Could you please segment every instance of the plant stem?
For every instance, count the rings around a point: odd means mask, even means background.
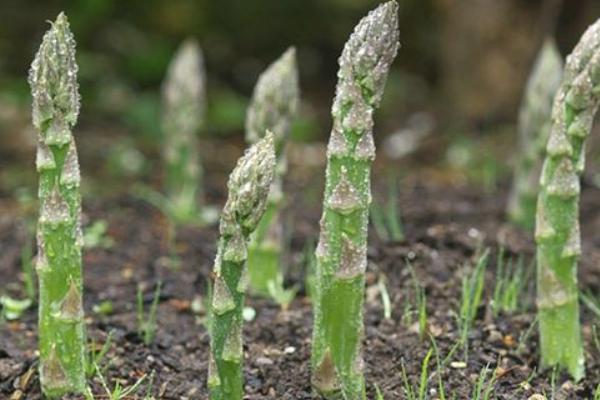
[[[203,122],[205,110],[205,76],[202,53],[199,46],[195,40],[188,39],[180,46],[169,67],[166,79],[163,85],[163,127],[165,142],[163,157],[166,165],[166,187],[168,202],[169,217],[177,224],[198,222],[200,218],[199,198],[202,197],[202,173],[198,151],[197,132]]]
[[[209,362],[208,383],[211,400],[241,400],[243,395],[243,382],[242,367],[243,355],[242,332],[244,296],[247,285],[247,273],[245,267],[249,237],[262,217],[266,207],[267,198],[274,174],[275,162],[274,136],[270,133],[249,149],[239,161],[228,181],[229,195],[221,216],[220,227],[220,236],[213,274],[213,283],[209,329],[211,340],[211,349]]]
[[[281,273],[279,265],[282,251],[283,231],[281,221],[281,210],[283,203],[282,181],[287,168],[284,148],[290,129],[292,120],[297,111],[299,100],[298,74],[295,49],[291,47],[262,73],[254,89],[252,100],[248,110],[246,121],[246,141],[252,145],[262,138],[267,130],[274,132],[277,158],[277,166],[265,213],[252,237],[248,250],[248,267],[251,291],[264,296],[268,295],[269,282],[279,282]]]
[[[585,139],[589,133],[600,101],[598,86],[600,82],[600,19],[587,30],[567,60],[563,80],[556,96],[552,114],[552,130],[546,148],[547,155],[541,173],[537,208],[535,237],[537,244],[537,300],[540,330],[540,344],[542,365],[565,368],[577,381],[584,376],[584,360],[580,328],[577,280],[577,266],[581,251],[579,223],[579,203],[580,185],[579,178],[584,169]]]
[[[382,96],[388,71],[398,49],[397,13],[398,5],[394,0],[381,5],[360,21],[344,48],[340,61],[339,81],[332,110],[334,124],[329,143],[323,212],[319,242],[316,252],[317,260],[317,281],[312,352],[312,384],[316,391],[327,398],[361,399],[365,397],[361,343],[363,328],[362,312],[366,264],[368,212],[371,200],[370,185],[370,166],[375,156],[375,150],[372,132],[374,110],[378,106]]]
[[[36,268],[39,275],[39,324],[40,380],[44,394],[49,397],[58,397],[69,392],[83,392],[86,386],[85,377],[85,332],[82,303],[82,277],[81,258],[83,242],[80,218],[81,211],[80,174],[75,144],[71,130],[77,119],[80,99],[78,89],[75,55],[75,42],[65,15],[61,13],[46,34],[32,64],[29,77],[33,98],[33,122],[38,131],[38,142],[36,164],[40,177],[39,183],[40,213],[37,236],[38,250]]]
[[[517,165],[514,171],[513,185],[509,196],[508,211],[509,218],[515,223],[529,230],[533,230],[535,223],[536,202],[538,191],[538,181],[545,152],[545,146],[550,133],[552,101],[560,84],[563,66],[562,58],[553,40],[547,38],[538,56],[527,84],[519,115],[518,127],[519,133],[519,156]]]

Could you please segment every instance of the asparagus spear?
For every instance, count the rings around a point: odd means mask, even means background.
[[[75,41],[66,16],[61,12],[46,34],[31,66],[29,77],[33,100],[33,123],[38,132],[36,166],[39,173],[39,187],[40,211],[37,230],[37,240],[38,250],[36,268],[39,276],[39,324],[40,380],[43,392],[49,397],[57,397],[69,392],[83,392],[86,386],[84,369],[85,351],[85,333],[82,302],[82,274],[81,257],[82,251],[80,175],[76,145],[71,131],[76,122],[80,107],[77,77],[78,69],[75,58]]]
[[[252,237],[248,251],[248,267],[251,289],[258,294],[268,295],[269,282],[280,282],[281,271],[279,265],[282,248],[282,240],[281,209],[284,201],[283,197],[282,182],[286,169],[286,161],[284,148],[293,118],[297,110],[299,99],[298,76],[295,48],[289,48],[281,57],[270,65],[258,79],[248,111],[246,121],[246,139],[248,143],[254,143],[261,139],[267,130],[275,132],[275,144],[277,155],[277,164],[275,176],[270,192],[265,213]]]
[[[250,148],[239,161],[229,178],[228,187],[229,195],[221,215],[220,226],[220,236],[213,274],[213,290],[209,328],[211,339],[208,384],[211,400],[241,400],[243,395],[243,387],[242,363],[243,359],[242,338],[242,312],[247,284],[247,271],[245,265],[248,253],[247,248],[250,234],[255,230],[265,211],[270,187],[274,176],[275,158],[274,135],[270,133]]]
[[[537,296],[542,364],[546,366],[558,366],[566,369],[577,381],[584,376],[584,360],[580,328],[577,281],[577,265],[581,252],[579,222],[580,177],[584,169],[585,139],[589,134],[600,100],[600,19],[585,32],[567,60],[563,79],[553,104],[551,133],[546,148],[546,158],[542,169],[537,207],[535,237],[537,244]]]
[[[323,210],[319,242],[316,252],[317,260],[317,277],[312,356],[312,383],[316,391],[327,398],[340,397],[351,400],[364,398],[365,385],[362,370],[361,343],[363,328],[362,312],[366,266],[368,213],[371,200],[370,185],[370,166],[375,157],[375,148],[373,138],[373,114],[380,102],[390,66],[396,55],[398,47],[398,5],[394,0],[379,6],[359,22],[345,46],[339,61],[338,84],[332,109],[333,125],[327,153],[328,158]]]

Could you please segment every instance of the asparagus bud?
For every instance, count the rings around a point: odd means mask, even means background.
[[[519,157],[514,173],[513,184],[508,205],[508,215],[511,220],[525,228],[533,230],[535,223],[535,212],[539,177],[545,153],[545,148],[550,132],[552,102],[560,84],[563,66],[562,59],[553,40],[547,39],[544,44],[538,56],[527,84],[519,116],[518,126],[519,132]]]
[[[362,308],[364,291],[364,275],[366,266],[368,213],[371,200],[370,185],[370,166],[375,156],[375,149],[372,135],[374,111],[380,103],[389,69],[398,49],[398,5],[394,0],[379,6],[359,22],[345,46],[339,61],[338,83],[334,102],[332,107],[333,127],[328,147],[328,157],[323,212],[319,242],[316,252],[317,260],[317,280],[312,357],[312,385],[325,398],[363,399],[365,387],[362,368],[361,343],[363,328]]]
[[[273,180],[275,165],[274,135],[268,132],[267,135],[250,148],[238,162],[228,181],[228,198],[222,212],[220,223],[220,236],[213,274],[214,277],[210,327],[211,345],[208,382],[211,400],[241,400],[243,395],[242,355],[242,313],[246,283],[245,263],[247,256],[247,247],[249,236],[256,228],[265,210],[270,186]]]
[[[581,252],[579,222],[579,210],[580,176],[584,169],[585,140],[589,133],[600,102],[600,19],[586,31],[566,62],[564,76],[553,104],[551,133],[546,147],[546,157],[542,168],[537,207],[535,237],[537,244],[537,296],[542,364],[546,366],[557,366],[565,368],[577,380],[584,376],[584,360],[580,329],[577,282],[577,265]]]
[[[279,263],[282,245],[282,230],[280,213],[283,201],[282,179],[286,169],[286,162],[284,150],[285,141],[289,133],[292,120],[296,113],[299,101],[298,74],[296,62],[296,53],[294,48],[289,48],[279,59],[274,62],[261,74],[255,87],[251,103],[248,110],[246,121],[246,140],[250,143],[254,143],[260,139],[267,130],[274,132],[275,147],[278,155],[276,172],[270,192],[265,213],[252,237],[249,247],[248,262],[249,279],[251,288],[256,292],[264,295],[268,294],[268,286],[270,281],[275,282],[280,274]]]
[[[163,130],[165,135],[164,158],[167,172],[166,181],[167,196],[170,200],[172,215],[176,222],[188,222],[197,219],[199,215],[198,198],[201,194],[202,186],[201,181],[202,175],[196,135],[204,120],[205,106],[205,76],[202,52],[195,40],[188,39],[180,47],[169,66],[163,87]]]
[[[29,71],[29,79],[33,100],[32,121],[38,132],[36,165],[39,175],[40,216],[38,222],[37,240],[38,250],[36,266],[39,277],[39,328],[40,380],[43,392],[51,398],[70,392],[83,392],[85,388],[84,360],[85,350],[85,331],[83,317],[81,251],[82,247],[81,216],[80,173],[75,143],[71,130],[76,123],[80,107],[77,77],[78,69],[75,58],[75,41],[66,17],[62,12],[45,35]]]

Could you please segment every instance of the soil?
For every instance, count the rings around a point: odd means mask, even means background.
[[[485,296],[470,333],[467,363],[462,350],[453,354],[441,371],[437,371],[434,355],[429,364],[429,399],[439,398],[438,381],[440,374],[447,398],[470,399],[481,371],[488,365],[495,377],[491,399],[526,399],[537,392],[559,399],[591,399],[600,378],[600,349],[593,344],[592,325],[599,320],[585,307],[581,307],[588,376],[577,384],[565,376],[538,369],[537,329],[535,322],[533,273],[527,283],[516,313],[494,316],[490,307],[494,284],[497,248],[504,246],[507,255],[532,260],[535,245],[526,233],[504,223],[505,188],[489,194],[464,186],[430,184],[426,186],[404,181],[399,200],[406,238],[400,241],[382,241],[371,228],[365,311],[364,357],[369,399],[376,399],[376,385],[386,400],[405,399],[402,365],[411,384],[418,385],[422,362],[432,344],[429,340],[420,340],[415,316],[408,318],[407,305],[415,299],[414,282],[405,260],[409,260],[427,297],[428,330],[435,339],[441,359],[448,355],[459,337],[455,314],[459,307],[462,275],[473,266],[477,251],[488,245],[492,250],[486,273]],[[145,203],[126,194],[110,198],[85,201],[86,220],[106,219],[115,244],[108,249],[98,248],[85,250],[85,304],[89,336],[100,346],[112,331],[110,350],[102,363],[107,384],[131,385],[145,374],[154,376],[150,385],[144,383],[138,393],[127,398],[142,398],[146,391],[161,399],[207,399],[206,382],[209,339],[205,328],[203,301],[215,251],[216,227],[178,229],[176,242],[177,266],[170,260],[165,217]],[[289,285],[299,285],[301,291],[286,311],[267,299],[249,298],[246,303],[256,311],[256,318],[244,326],[246,399],[311,399],[310,377],[311,305],[303,286],[304,248],[315,241],[320,213],[318,189],[313,196],[304,189],[309,179],[296,181],[287,191],[294,196],[287,211],[290,227],[290,250],[285,259]],[[0,329],[0,399],[40,399],[36,347],[36,309],[32,306],[18,321],[5,323]],[[23,297],[19,256],[24,243],[23,224],[15,205],[5,193],[0,199],[0,274],[9,294]],[[599,190],[585,184],[581,206],[584,255],[579,268],[580,287],[600,295],[600,237]],[[136,296],[138,285],[142,288],[146,309],[151,303],[155,286],[160,280],[162,287],[158,309],[156,340],[146,346],[137,333]],[[391,319],[385,319],[377,281],[383,276],[391,301]],[[107,316],[92,312],[94,306],[109,300],[114,308]],[[90,380],[93,392],[100,398],[107,398],[98,377]],[[216,204],[223,194],[217,190],[209,196]]]

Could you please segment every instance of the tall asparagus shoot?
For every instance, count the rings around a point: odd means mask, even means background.
[[[213,286],[209,327],[211,339],[211,347],[209,363],[208,384],[211,400],[241,400],[243,395],[243,385],[242,364],[243,359],[242,336],[242,312],[248,277],[245,264],[247,257],[247,247],[250,235],[256,228],[265,211],[270,187],[273,179],[275,166],[274,134],[268,133],[265,137],[251,147],[240,160],[230,176],[228,184],[229,195],[221,215],[220,226],[220,236],[213,274]]]
[[[37,240],[38,250],[36,266],[39,277],[39,323],[40,379],[43,392],[50,397],[57,397],[69,392],[83,392],[85,388],[85,333],[82,302],[82,274],[81,257],[82,251],[80,175],[76,146],[71,130],[76,123],[80,107],[77,77],[78,69],[75,58],[75,41],[66,16],[62,12],[46,33],[29,71],[29,79],[33,100],[32,122],[38,131],[36,165],[39,175],[39,189],[40,211],[37,230]]]
[[[198,201],[202,194],[202,174],[198,149],[197,133],[204,120],[205,108],[205,76],[202,52],[196,41],[192,39],[188,39],[181,45],[170,64],[168,70],[162,90],[163,98],[163,118],[162,122],[165,140],[163,157],[166,167],[166,177],[167,205],[168,213],[175,223],[186,223],[199,221],[201,216]]]
[[[372,133],[373,123],[373,113],[380,103],[389,69],[398,49],[398,5],[394,0],[379,6],[359,22],[345,46],[339,61],[338,83],[332,108],[333,126],[327,152],[328,157],[323,210],[319,242],[316,252],[317,262],[317,279],[312,356],[312,382],[314,389],[326,398],[363,399],[365,387],[362,369],[361,342],[363,327],[362,310],[366,267],[368,211],[371,200],[370,187],[370,166],[376,155]]]
[[[250,282],[250,287],[254,292],[264,295],[268,294],[269,283],[274,284],[281,281],[281,273],[279,265],[282,248],[282,229],[280,213],[283,201],[282,180],[286,170],[286,162],[284,150],[285,142],[289,133],[292,120],[297,110],[299,101],[298,73],[294,48],[289,48],[281,57],[270,65],[258,79],[248,111],[246,121],[246,141],[252,145],[262,138],[267,130],[274,132],[277,158],[277,166],[265,213],[252,237],[248,250],[248,267]]]
[[[541,174],[537,208],[535,236],[537,244],[537,302],[539,318],[540,342],[542,364],[546,366],[558,366],[566,369],[577,380],[584,376],[584,360],[580,328],[577,281],[577,264],[581,253],[579,219],[580,176],[584,169],[585,139],[591,130],[594,117],[600,103],[600,20],[597,20],[584,34],[567,60],[563,78],[553,105],[551,133],[546,148],[546,157]]]
[[[519,135],[519,154],[514,174],[513,183],[508,205],[508,215],[511,221],[529,230],[533,230],[535,223],[535,214],[539,177],[545,153],[545,147],[550,133],[552,102],[560,84],[563,66],[562,58],[553,39],[547,39],[537,57],[530,77],[527,84],[519,115],[518,125]]]

